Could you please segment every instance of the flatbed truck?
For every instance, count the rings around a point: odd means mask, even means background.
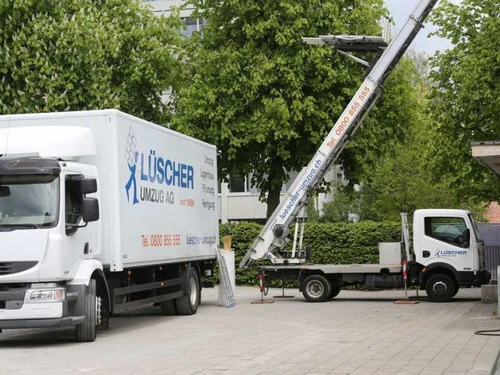
[[[261,279],[298,279],[300,288],[307,300],[320,302],[337,295],[343,285],[351,283],[375,287],[398,287],[413,285],[425,289],[432,301],[449,301],[457,292],[461,286],[472,285],[479,286],[490,281],[490,274],[486,271],[482,246],[473,217],[468,211],[440,209],[430,210],[416,210],[413,222],[413,248],[410,243],[407,221],[403,219],[404,241],[379,247],[380,263],[369,265],[320,265],[306,264],[309,252],[301,246],[304,226],[303,210],[308,200],[317,189],[325,174],[354,134],[382,93],[383,83],[422,27],[427,16],[436,4],[438,0],[420,0],[397,36],[387,45],[387,38],[374,36],[326,35],[315,38],[303,38],[306,43],[335,48],[340,52],[370,67],[367,76],[330,131],[309,163],[296,178],[284,198],[266,223],[241,262],[240,267],[248,267],[253,261],[267,259],[274,265],[261,266]],[[375,64],[370,64],[351,54],[357,51],[375,52]],[[293,247],[291,253],[284,250],[289,242],[289,227],[296,220]],[[302,226],[298,249],[297,245],[298,221],[302,221]],[[442,236],[436,230],[444,231]]]

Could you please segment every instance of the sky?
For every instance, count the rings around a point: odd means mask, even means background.
[[[429,33],[436,30],[436,27],[428,21],[426,21],[425,28],[421,30],[409,48],[420,52],[424,52],[430,56],[434,55],[435,51],[443,51],[446,49],[451,47],[451,43],[448,40],[435,37],[428,38]],[[410,13],[416,6],[419,0],[384,0],[385,3],[392,15],[396,24],[393,28],[393,36],[397,33],[405,23]],[[462,0],[453,0],[454,3],[460,3]],[[437,5],[439,7],[439,1]]]

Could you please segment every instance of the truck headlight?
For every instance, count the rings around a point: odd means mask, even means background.
[[[65,288],[55,288],[53,289],[30,289],[26,291],[26,295],[25,300],[26,303],[49,302],[59,302],[64,301],[65,297]]]

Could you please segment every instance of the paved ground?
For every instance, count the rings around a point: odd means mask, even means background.
[[[257,288],[237,288],[237,306],[229,309],[218,306],[215,291],[210,290],[196,315],[185,317],[164,317],[153,307],[125,314],[111,320],[111,330],[100,334],[95,343],[73,344],[73,329],[52,330],[6,331],[0,336],[0,374],[75,374],[80,373],[103,374],[253,375],[374,374],[406,374],[487,375],[500,348],[500,338],[474,335],[476,329],[500,329],[500,320],[492,316],[498,305],[481,305],[479,289],[460,291],[455,302],[444,304],[431,303],[422,298],[417,305],[397,305],[392,302],[405,296],[401,291],[370,292],[344,291],[334,300],[320,304],[308,303],[294,290],[287,290],[285,294],[294,294],[296,298],[275,300],[273,304],[261,305],[249,303],[260,298]],[[268,300],[281,291],[271,290]]]

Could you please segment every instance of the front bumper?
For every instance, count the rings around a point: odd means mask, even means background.
[[[84,322],[84,317],[82,316],[80,317],[68,317],[52,319],[35,319],[13,320],[0,320],[0,329],[16,329],[33,328],[62,327],[76,325]]]
[[[31,291],[62,289],[57,285],[45,286],[29,284],[11,284],[9,285],[4,285],[0,293],[0,329],[38,328],[51,327],[60,327],[81,324],[84,320],[84,310],[75,308],[83,299],[79,298],[80,293],[84,293],[85,285],[72,288],[66,287],[65,299],[61,301],[30,301]]]
[[[0,326],[2,321],[6,320],[29,319],[47,319],[62,318],[65,311],[67,311],[66,304],[65,302],[54,302],[52,303],[24,303],[21,308],[17,309],[0,309]]]

